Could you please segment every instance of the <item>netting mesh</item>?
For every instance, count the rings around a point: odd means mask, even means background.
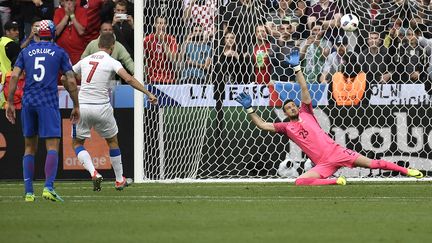
[[[160,107],[147,107],[144,116],[144,179],[151,179],[266,178],[296,177],[314,165],[296,145],[283,136],[261,131],[251,124],[244,111],[233,99],[244,90],[252,95],[258,114],[268,122],[280,122],[286,119],[279,107],[285,99],[294,99],[298,104],[300,95],[294,74],[285,59],[294,48],[300,51],[301,66],[312,95],[315,114],[322,127],[340,144],[371,158],[383,158],[407,167],[411,166],[427,171],[432,171],[431,153],[432,147],[430,58],[432,42],[432,5],[430,1],[376,0],[343,1],[247,0],[189,0],[163,1],[147,0],[144,7],[144,56],[147,81],[159,96]],[[397,177],[397,173],[366,169],[344,169],[337,172],[352,177]],[[359,20],[358,29],[352,32],[343,31],[339,19],[346,14],[356,15]]]

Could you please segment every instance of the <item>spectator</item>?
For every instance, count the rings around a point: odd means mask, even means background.
[[[389,49],[389,52],[393,54],[396,53],[396,47],[394,44],[394,40],[397,38],[399,38],[399,32],[402,26],[402,20],[400,19],[395,19],[395,20],[390,22],[387,26],[387,31],[389,32],[385,34],[384,42],[384,46]]]
[[[279,3],[279,0],[263,0],[261,1],[265,2],[266,7],[270,10],[268,11],[276,11],[278,7]]]
[[[99,37],[101,22],[100,10],[105,0],[82,0],[76,3],[78,4],[86,10],[87,14],[87,26],[86,31],[84,36],[86,44],[86,45],[91,42],[90,41],[94,40]]]
[[[54,21],[56,28],[57,43],[60,47],[64,48],[69,55],[72,63],[73,64],[77,63],[80,59],[81,55],[85,48],[85,41],[84,36],[87,25],[87,20],[86,11],[82,8],[76,5],[75,0],[61,0],[61,7],[57,8],[54,15]]]
[[[423,47],[426,52],[426,54],[429,58],[427,65],[428,81],[425,84],[425,88],[427,92],[431,95],[432,95],[432,38],[425,38],[425,34],[423,32],[423,36],[419,36],[418,41],[420,46]]]
[[[148,74],[149,82],[156,84],[171,84],[175,83],[175,73],[173,67],[177,59],[177,54],[178,48],[177,43],[175,37],[166,33],[166,20],[163,16],[159,16],[155,18],[155,32],[149,35],[144,38],[144,55],[146,58],[147,67],[146,73]]]
[[[366,79],[369,83],[373,82],[374,83],[387,83],[391,78],[392,72],[394,68],[391,64],[391,59],[387,49],[382,45],[382,41],[378,32],[370,32],[367,42],[369,48],[362,51],[359,56],[359,62],[362,66],[361,68],[366,74]]]
[[[127,1],[118,1],[115,5],[114,11],[114,15],[112,20],[112,24],[115,36],[116,36],[116,40],[120,42],[128,51],[133,59],[134,53],[134,30],[133,17],[127,14]]]
[[[255,75],[255,79],[256,83],[261,84],[268,84],[270,81],[271,67],[269,58],[268,53],[268,49],[270,49],[270,45],[267,34],[266,29],[264,25],[258,25],[256,28],[256,44],[253,50],[253,56]]]
[[[301,43],[300,48],[300,57],[302,61],[302,65],[304,72],[307,83],[312,83],[319,82],[323,67],[327,56],[329,55],[331,47],[331,43],[322,36],[324,36],[324,32],[321,25],[317,24],[312,28],[311,34],[308,38]]]
[[[268,14],[267,19],[268,20],[278,25],[282,24],[282,21],[289,21],[294,18],[294,11],[297,7],[297,3],[292,0],[279,0],[278,8],[274,11],[270,11]]]
[[[33,7],[35,11],[35,17],[37,17],[41,19],[53,19],[54,11],[54,0],[32,0],[34,5]]]
[[[427,74],[426,70],[427,64],[427,58],[425,53],[425,49],[418,45],[418,40],[415,34],[412,29],[406,29],[400,33],[404,34],[401,45],[399,45],[399,55],[395,56],[397,59],[393,62],[397,63],[395,76],[393,74],[393,81],[397,83],[424,83],[427,79]]]
[[[4,26],[5,31],[5,35],[0,38],[0,70],[2,74],[5,74],[12,70],[12,68],[17,58],[20,51],[20,45],[18,44],[19,32],[19,24],[15,21],[8,21]],[[6,75],[2,75],[1,84],[4,84]]]
[[[341,65],[343,62],[342,58],[346,53],[346,47],[348,43],[348,39],[344,36],[338,36],[335,40],[334,46],[336,50],[336,51],[330,54],[326,59],[326,61],[323,67],[323,71],[319,81],[322,83],[329,83],[333,74],[341,70]]]
[[[43,19],[41,19],[38,17],[34,17],[32,21],[32,30],[28,36],[24,37],[24,39],[21,43],[21,49],[23,49],[27,47],[29,45],[39,41],[38,30],[39,26],[39,22]]]
[[[3,36],[4,34],[4,30],[3,28],[4,24],[10,20],[11,13],[11,9],[12,1],[10,0],[0,0],[0,36]]]
[[[432,1],[428,0],[417,0],[417,4],[416,2],[410,2],[411,5],[412,3],[411,9],[413,12],[413,16],[410,20],[410,27],[414,30],[419,30],[424,33],[425,37],[428,38],[432,38]]]
[[[215,70],[220,70],[223,74],[223,83],[241,83],[241,76],[239,75],[240,69],[239,58],[239,54],[237,50],[236,42],[236,38],[235,34],[231,32],[227,32],[224,37],[224,45],[222,53],[220,59],[221,68],[215,68]]]
[[[122,63],[123,66],[127,69],[129,73],[134,74],[134,62],[126,49],[120,42],[116,41],[115,40],[114,49],[111,54],[111,57],[118,61]],[[81,60],[82,59],[90,55],[99,51],[99,36],[97,39],[93,40],[89,43],[81,56]],[[100,27],[100,34],[107,33],[113,33],[113,29],[112,26],[111,21],[107,21],[109,22],[102,23]]]
[[[23,92],[25,81],[25,73],[24,70],[22,74],[19,78],[17,84],[16,91],[14,96],[13,103],[15,107],[15,109],[21,109],[22,107],[22,102]],[[6,100],[8,99],[9,92],[9,88],[11,77],[12,72],[10,70],[6,75],[4,88],[4,92]],[[5,105],[7,106],[7,102]]]
[[[185,41],[182,46],[182,50],[180,56],[184,60],[182,61],[186,66],[183,70],[181,79],[184,83],[201,84],[205,83],[206,78],[212,61],[211,56],[211,48],[208,43],[208,37],[203,30],[201,25],[196,24],[191,33],[187,37]]]
[[[223,38],[223,46],[222,50],[217,50],[220,54],[219,58],[215,55],[214,61],[215,65],[212,72],[213,76],[212,80],[214,87],[213,93],[213,97],[216,102],[215,104],[216,118],[215,122],[217,127],[215,135],[217,150],[222,149],[222,142],[225,135],[223,133],[225,126],[226,122],[224,118],[224,110],[223,105],[225,98],[225,92],[226,84],[237,84],[242,82],[242,76],[240,75],[239,54],[237,50],[236,35],[231,32],[226,32]],[[220,161],[216,160],[215,163],[220,163]]]
[[[305,15],[306,5],[305,1],[281,0],[279,0],[279,8],[275,11],[270,12],[267,16],[267,26],[271,31],[271,35],[275,38],[279,38],[280,34],[277,29],[278,24],[279,26],[283,22],[289,22],[294,27],[293,30],[294,35],[292,39],[298,39],[302,36],[307,34],[306,31],[307,16]]]
[[[54,7],[54,0],[20,0],[16,2],[14,7],[17,13],[13,14],[16,19],[23,25],[24,29],[22,29],[22,35],[20,39],[24,36],[29,36],[32,31],[32,26],[33,20],[36,16],[41,19],[53,19]]]
[[[271,47],[269,51],[269,56],[273,67],[273,71],[271,79],[275,81],[291,82],[295,82],[295,75],[292,69],[287,67],[288,65],[285,60],[287,55],[293,50],[297,48],[295,42],[291,37],[292,30],[293,26],[285,22],[280,25],[278,30],[281,34],[278,40],[271,44]]]
[[[341,16],[340,11],[338,7],[336,2],[330,2],[330,0],[319,0],[319,2],[311,6],[308,10],[308,18],[307,22],[309,29],[312,29],[312,23],[316,22],[322,25],[322,29],[326,31],[325,37],[330,40],[337,36],[339,31],[337,28],[340,21]]]
[[[348,53],[343,56],[344,61],[340,72],[336,72],[333,76],[332,87],[332,95],[336,102],[336,105],[342,106],[346,106],[359,105],[363,98],[365,93],[366,87],[366,74],[363,72],[361,70],[360,64],[358,63],[357,58],[353,53]]]
[[[356,34],[360,34],[361,38],[357,38],[357,45],[355,49],[355,53],[360,53],[365,46],[367,41],[369,32],[375,32],[382,33],[385,31],[385,27],[392,21],[391,18],[398,10],[399,6],[391,1],[385,0],[368,0],[366,1],[355,1],[357,2],[349,1],[356,7],[349,7],[344,9],[345,13],[349,13],[353,14],[358,17],[359,21],[358,31],[353,32]],[[341,6],[349,6],[348,0],[343,0]],[[350,40],[350,44],[354,42]]]
[[[310,32],[307,26],[307,22],[308,18],[307,12],[308,6],[307,1],[298,1],[297,4],[295,11],[294,9],[294,14],[297,18],[299,22],[293,21],[293,25],[295,26],[295,31],[296,31],[293,37],[295,39],[299,38],[302,39],[306,39],[310,34]]]
[[[214,22],[216,10],[216,0],[184,0],[183,20],[186,24],[187,27],[191,27],[195,24],[198,24],[202,26],[205,35],[209,36],[213,36],[215,30],[214,26]]]
[[[255,36],[255,29],[257,25],[261,25],[266,23],[265,16],[262,3],[260,1],[244,0],[240,0],[236,5],[228,5],[227,7],[228,11],[223,16],[224,20],[227,24],[228,31],[230,31],[236,34],[237,51],[238,51],[240,59],[240,75],[242,78],[242,83],[249,83],[252,79],[253,67],[251,59]],[[233,8],[231,12],[231,8]]]
[[[100,12],[101,22],[112,21],[114,16],[114,10],[116,3],[120,1],[124,1],[127,5],[127,14],[133,16],[133,12],[134,12],[132,3],[126,0],[103,0],[104,2],[100,10]],[[158,4],[153,1],[152,0],[152,4]]]

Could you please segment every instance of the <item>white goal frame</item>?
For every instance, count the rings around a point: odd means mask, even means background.
[[[144,128],[145,124],[144,117],[144,95],[140,92],[134,89],[134,120],[133,124],[134,128],[134,182],[137,183],[219,183],[236,182],[241,183],[258,182],[288,182],[292,183],[296,179],[213,179],[185,179],[163,180],[163,168],[161,174],[161,180],[153,180],[145,179],[144,166],[144,149],[149,149],[144,146]],[[144,50],[143,45],[144,37],[143,20],[144,22],[143,10],[147,0],[142,1],[134,1],[134,57],[135,55],[134,64],[135,72],[134,76],[138,81],[142,81],[146,85],[146,78],[144,75],[144,60],[143,56]],[[419,181],[414,178],[407,178],[395,177],[393,178],[349,178],[349,181],[362,182],[360,181],[375,182],[385,182],[408,181]],[[163,133],[163,116],[158,116],[162,131],[158,131]],[[420,180],[421,181],[432,181],[432,177],[428,177]],[[163,152],[163,141],[159,141],[159,146]],[[163,155],[160,159],[161,166],[163,166]]]

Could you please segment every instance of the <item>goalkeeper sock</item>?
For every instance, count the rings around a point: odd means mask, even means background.
[[[408,173],[408,169],[397,165],[397,164],[388,161],[382,160],[372,160],[370,167],[372,169],[380,169],[396,171],[401,173],[405,175]]]
[[[116,180],[118,182],[122,182],[123,180],[123,170],[122,166],[121,153],[119,148],[115,148],[117,149],[110,149],[110,158],[113,169],[115,174]]]
[[[77,157],[79,161],[83,166],[90,174],[90,176],[93,176],[95,171],[95,168],[92,162],[92,160],[90,155],[86,149],[82,146],[80,146],[75,148],[75,152]]]
[[[54,150],[49,150],[47,153],[45,164],[45,175],[46,179],[45,186],[46,187],[51,190],[53,190],[53,187],[54,181],[56,177],[58,165],[58,152]]]
[[[33,188],[34,168],[34,162],[35,158],[34,155],[26,154],[28,155],[23,156],[23,173],[24,179],[25,193],[32,193],[34,192]]]
[[[337,179],[327,179],[309,178],[299,178],[295,180],[295,185],[299,186],[302,185],[316,186],[317,185],[336,185],[337,183]]]

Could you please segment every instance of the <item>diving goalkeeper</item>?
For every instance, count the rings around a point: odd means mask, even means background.
[[[334,141],[320,126],[313,112],[311,101],[311,97],[307,87],[305,79],[299,65],[299,54],[297,50],[293,50],[290,54],[286,61],[292,66],[295,73],[297,81],[301,88],[301,105],[299,109],[292,99],[285,101],[282,108],[289,121],[287,122],[270,123],[266,122],[259,116],[255,112],[251,105],[252,101],[251,97],[245,93],[241,93],[236,99],[245,109],[253,123],[262,130],[284,134],[298,145],[315,164],[316,166],[298,177],[295,182],[296,185],[346,185],[346,180],[344,176],[340,176],[339,178],[329,179],[340,167],[360,167],[396,171],[408,176],[422,179],[423,175],[418,169],[405,168],[388,161],[380,160],[370,159],[356,152],[341,146]]]

